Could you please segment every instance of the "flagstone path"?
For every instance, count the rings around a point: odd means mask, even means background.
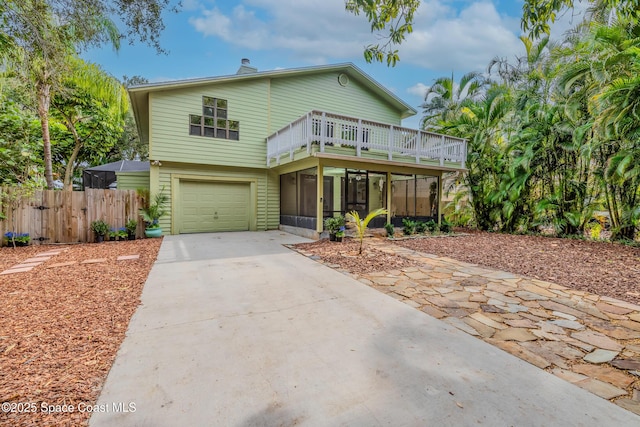
[[[418,261],[420,266],[361,275],[350,274],[358,280],[426,313],[504,350],[532,364],[633,412],[640,414],[640,306],[614,299],[571,289],[552,283],[485,268],[450,258],[421,253],[372,238],[369,244],[382,251]],[[308,257],[312,254],[299,251]]]

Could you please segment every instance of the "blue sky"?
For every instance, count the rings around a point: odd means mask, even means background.
[[[348,62],[353,63],[419,111],[416,117],[405,120],[404,126],[418,127],[425,90],[438,77],[454,74],[456,79],[470,71],[484,71],[490,60],[496,56],[512,58],[524,52],[519,38],[522,0],[423,0],[415,19],[414,31],[400,47],[401,60],[396,67],[388,67],[384,64],[367,64],[363,59],[363,46],[376,42],[376,35],[371,34],[365,15],[355,16],[345,11],[343,0],[184,0],[180,13],[164,13],[166,27],[161,39],[162,46],[168,51],[168,55],[157,54],[153,48],[139,43],[132,45],[124,43],[118,53],[107,47],[88,51],[81,56],[99,65],[116,77],[140,75],[153,82],[234,74],[240,65],[241,58],[249,58],[252,65],[261,71]],[[566,13],[554,27],[552,34],[560,34],[577,20]]]

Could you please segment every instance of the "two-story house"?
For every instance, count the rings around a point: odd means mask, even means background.
[[[150,169],[149,180],[152,193],[163,190],[170,195],[169,215],[162,219],[162,227],[171,234],[219,231],[285,229],[317,239],[323,228],[323,218],[355,210],[362,214],[379,207],[389,208],[390,216],[376,220],[378,226],[389,220],[398,224],[403,217],[440,218],[441,177],[444,172],[464,169],[466,142],[460,139],[402,127],[401,120],[417,113],[414,109],[351,63],[260,72],[244,59],[236,75],[148,84],[132,87],[129,91],[141,138],[149,144]],[[127,176],[119,177],[119,188],[127,187]]]

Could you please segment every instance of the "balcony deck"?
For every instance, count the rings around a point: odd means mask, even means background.
[[[436,133],[390,125],[356,118],[319,111],[311,111],[278,131],[267,138],[267,166],[272,167],[311,155],[315,152],[353,156],[357,158],[375,159],[447,168],[464,169],[467,152],[467,140]]]

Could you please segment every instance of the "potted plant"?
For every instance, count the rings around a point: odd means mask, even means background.
[[[28,233],[22,233],[6,232],[4,237],[8,244],[12,244],[14,248],[15,247],[20,246],[28,246],[30,241],[30,237]]]
[[[138,223],[137,220],[133,219],[129,219],[125,224],[125,228],[127,232],[127,236],[128,240],[135,240],[136,236],[136,232]]]
[[[343,215],[338,215],[338,216],[326,218],[324,222],[325,229],[329,232],[330,241],[336,241],[336,234],[339,230],[339,229],[345,225],[345,219]]]
[[[122,227],[117,230],[117,240],[121,240],[123,241],[127,239],[128,235],[128,233],[126,227]]]
[[[95,236],[96,243],[100,243],[104,241],[104,237],[109,233],[109,224],[104,221],[100,219],[101,220],[96,220],[91,223],[90,227]]]
[[[145,233],[146,237],[158,237],[162,236],[162,230],[159,223],[159,219],[167,213],[165,206],[169,198],[161,191],[156,194],[152,201],[146,206],[140,209],[140,213],[145,224]]]
[[[343,242],[342,241],[345,235],[345,226],[341,226],[335,234],[335,241],[339,242]]]

